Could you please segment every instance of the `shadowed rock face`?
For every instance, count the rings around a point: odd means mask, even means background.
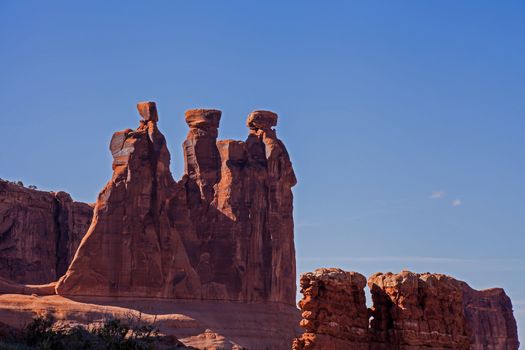
[[[93,208],[87,204],[73,201],[66,192],[47,192],[29,189],[0,179],[0,276],[19,283],[30,284],[41,284],[56,281],[66,270],[75,252],[91,221],[93,214]]]
[[[479,291],[471,288],[466,283],[462,282],[465,316],[470,329],[470,342],[472,350],[492,350],[515,349],[519,349],[519,344],[516,323],[514,318],[511,300],[501,288],[496,288]]]
[[[429,347],[445,349],[469,349],[470,345],[468,323],[463,311],[463,294],[460,282],[448,276],[439,274],[415,274],[408,271],[404,271],[398,274],[386,273],[388,274],[377,273],[370,277],[368,281],[374,305],[371,310],[372,319],[371,326],[373,341],[379,343],[378,349],[389,349],[392,344],[408,349],[412,347]]]
[[[247,142],[227,140],[217,141],[221,111],[199,109],[186,111],[186,120],[190,129],[183,146],[185,162],[185,174],[180,182],[174,181],[169,170],[170,157],[165,140],[157,126],[158,118],[154,102],[145,102],[137,106],[142,119],[137,130],[128,129],[114,134],[110,146],[113,157],[113,177],[99,195],[95,207],[94,218],[67,272],[59,281],[56,290],[60,295],[117,296],[254,301],[273,301],[293,304],[295,297],[295,256],[293,238],[292,197],[291,188],[296,182],[287,151],[271,127],[276,125],[277,115],[271,112],[259,111],[252,113],[247,120],[250,130]]]
[[[513,350],[519,347],[516,323],[512,313],[511,302],[502,289],[492,289],[481,291],[472,290],[466,283],[442,274],[416,274],[405,270],[399,274],[385,273],[376,273],[367,280],[372,294],[373,307],[365,314],[366,306],[364,298],[364,277],[356,273],[343,271],[338,269],[319,269],[312,273],[307,273],[301,277],[301,291],[305,297],[298,304],[303,312],[301,326],[305,329],[305,333],[294,341],[293,349],[367,349],[376,350],[399,349],[403,350],[422,349],[470,349]],[[367,320],[369,315],[371,319],[369,326]]]

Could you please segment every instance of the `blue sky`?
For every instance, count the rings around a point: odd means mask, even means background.
[[[180,178],[182,170],[181,144],[187,132],[182,113],[188,108],[211,107],[223,110],[220,138],[246,138],[245,118],[252,109],[272,109],[280,115],[277,131],[289,149],[299,182],[294,191],[298,269],[302,272],[323,266],[336,266],[368,275],[377,271],[398,271],[404,268],[451,274],[478,288],[502,286],[512,298],[521,331],[525,335],[525,184],[525,3],[521,1],[287,1],[186,1],[124,2],[0,1],[0,99],[3,134],[0,140],[0,177],[36,185],[41,189],[69,191],[75,199],[92,202],[111,175],[111,164],[108,145],[112,132],[137,125],[136,101],[157,100],[161,127],[171,149],[174,178]]]

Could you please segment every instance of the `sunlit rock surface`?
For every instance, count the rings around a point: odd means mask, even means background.
[[[405,350],[428,349],[469,349],[514,350],[519,348],[516,322],[513,315],[511,302],[502,289],[493,289],[477,291],[469,287],[466,283],[445,275],[428,273],[420,274],[404,271],[398,274],[388,273],[376,273],[367,280],[372,296],[373,306],[367,311],[364,295],[365,277],[355,272],[346,272],[339,269],[319,269],[312,273],[307,273],[301,276],[301,291],[304,297],[299,303],[302,313],[301,327],[306,331],[301,336],[293,341],[293,350],[320,349],[328,350],[345,349],[366,349],[377,350],[398,349]]]

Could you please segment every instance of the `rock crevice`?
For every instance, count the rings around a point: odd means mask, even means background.
[[[426,349],[491,350],[517,350],[519,346],[516,322],[512,313],[512,305],[510,300],[501,288],[478,291],[469,287],[466,283],[445,275],[428,273],[420,274],[404,271],[398,274],[388,273],[377,273],[368,278],[368,286],[372,295],[373,306],[367,311],[364,289],[366,282],[365,277],[355,272],[348,272],[338,269],[319,269],[314,272],[301,275],[301,291],[304,297],[299,303],[303,319],[300,324],[305,330],[301,337],[294,340],[293,350],[316,350],[358,349],[383,350],[393,349],[406,350]]]
[[[70,300],[61,312],[64,318],[74,317],[70,299],[115,303],[134,308],[140,299],[144,309],[156,303],[161,311],[176,301],[178,305],[165,319],[167,323],[179,318],[180,307],[190,314],[200,307],[217,329],[229,334],[232,321],[238,331],[247,323],[263,322],[264,336],[259,335],[259,328],[252,326],[242,342],[255,349],[289,344],[294,335],[298,311],[295,307],[296,277],[292,188],[297,182],[287,150],[275,131],[278,115],[270,111],[254,111],[247,118],[248,135],[245,141],[217,139],[222,112],[212,109],[191,109],[184,115],[189,131],[183,145],[185,168],[182,178],[176,182],[170,171],[170,156],[165,139],[158,126],[158,115],[155,102],[141,102],[136,106],[140,116],[138,128],[114,132],[109,148],[113,158],[112,177],[99,194],[94,206],[73,201],[67,193],[38,191],[0,180],[0,294],[54,294],[42,302],[60,300],[53,308],[60,309],[65,300]],[[398,274],[378,272],[367,279],[362,274],[336,269],[321,269],[303,275],[300,281],[303,298],[299,303],[302,313],[304,333],[293,341],[293,350],[311,349],[404,350],[430,349],[516,350],[519,345],[511,301],[502,289],[474,290],[465,283],[445,275],[404,271]],[[364,290],[368,283],[374,306],[367,308]],[[10,307],[6,302],[10,296],[4,296],[7,314],[18,307],[15,297]],[[189,343],[210,344],[202,339],[187,335]],[[232,315],[230,310],[244,310],[242,315]],[[173,327],[178,333],[186,320]],[[75,307],[92,307],[80,302]],[[203,335],[201,329],[190,333]],[[266,339],[278,333],[278,339]]]
[[[91,225],[66,273],[60,280],[56,289],[58,294],[65,295],[168,298],[295,303],[295,253],[293,240],[292,189],[296,182],[288,153],[272,128],[277,122],[277,114],[266,111],[256,111],[248,117],[249,134],[247,142],[227,140],[217,141],[221,111],[208,109],[187,110],[185,117],[190,130],[184,143],[185,174],[179,182],[174,181],[169,170],[170,157],[164,137],[157,127],[158,116],[154,102],[144,102],[137,105],[141,118],[139,127],[135,130],[128,129],[114,134],[110,146],[113,157],[113,177],[98,196]]]

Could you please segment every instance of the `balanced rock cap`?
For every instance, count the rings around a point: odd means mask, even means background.
[[[146,102],[140,102],[137,104],[137,108],[144,121],[148,122],[149,121],[157,122],[158,120],[158,116],[155,102],[148,101]]]
[[[185,111],[185,118],[186,122],[190,128],[218,128],[222,112],[220,110],[210,109],[193,109]]]
[[[277,121],[278,117],[276,113],[269,111],[259,110],[251,113],[248,117],[247,122],[247,126],[251,129],[268,129],[272,127],[277,125]]]

